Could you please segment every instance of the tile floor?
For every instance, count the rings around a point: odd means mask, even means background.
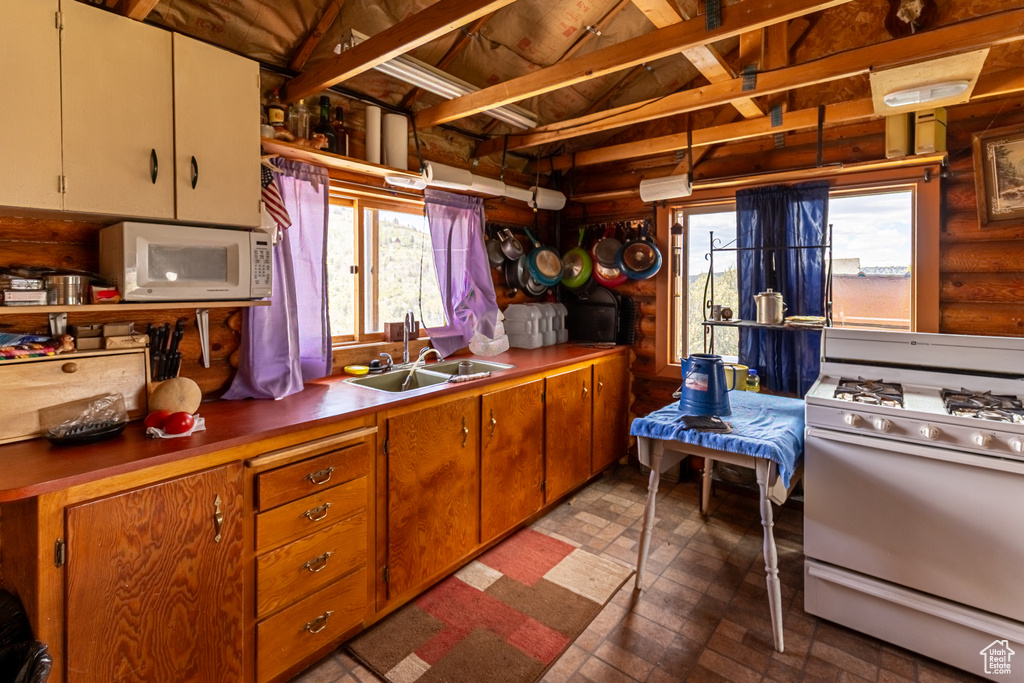
[[[822,681],[937,682],[976,680],[971,675],[806,614],[802,608],[802,512],[798,500],[776,509],[775,526],[784,609],[785,654],[774,652],[765,583],[761,525],[756,495],[719,488],[712,500],[710,517],[704,521],[698,511],[698,490],[696,482],[674,484],[662,480],[643,593],[635,593],[632,578],[542,679],[547,683],[609,683],[703,681],[760,682]],[[535,528],[593,552],[634,566],[646,494],[646,478],[631,467],[617,467],[536,522]],[[347,655],[343,647],[298,677],[291,683],[375,683],[378,678]]]

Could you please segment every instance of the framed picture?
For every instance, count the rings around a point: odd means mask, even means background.
[[[977,194],[980,227],[994,227],[1007,221],[1024,221],[1024,125],[986,131],[973,136],[973,153]]]

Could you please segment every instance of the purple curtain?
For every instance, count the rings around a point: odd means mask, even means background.
[[[483,239],[484,213],[482,199],[427,189],[425,199],[438,281],[448,323],[446,327],[430,329],[431,344],[446,356],[466,346],[475,333],[479,332],[489,338],[493,338],[499,310],[497,305],[490,266]]]
[[[272,159],[280,171],[277,179],[292,223],[283,233],[273,251],[273,293],[270,306],[247,308],[243,322],[240,365],[230,388],[222,398],[228,399],[261,398],[281,398],[303,390],[303,382],[329,375],[331,371],[331,336],[327,310],[326,239],[329,205],[329,179],[326,170],[304,163],[281,159]]]

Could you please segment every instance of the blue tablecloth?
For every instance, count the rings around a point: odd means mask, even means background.
[[[778,464],[783,483],[788,488],[793,474],[803,455],[805,422],[804,417],[805,404],[803,400],[743,391],[729,392],[732,415],[722,418],[732,426],[732,432],[727,434],[689,430],[683,426],[677,401],[646,416],[634,419],[630,430],[632,435],[687,443],[714,449],[769,459]]]

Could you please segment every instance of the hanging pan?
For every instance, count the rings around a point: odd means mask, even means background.
[[[503,266],[506,282],[509,288],[513,290],[523,289],[528,276],[526,259],[528,258],[524,255],[516,259],[510,259],[505,262]]]
[[[606,227],[603,237],[598,240],[593,247],[591,251],[594,262],[608,268],[617,268],[617,255],[623,244],[614,236],[615,228],[612,224]]]
[[[597,283],[603,287],[616,287],[627,282],[629,278],[619,268],[606,268],[598,263],[594,263],[592,277]]]
[[[524,229],[527,235],[535,247],[527,257],[529,275],[538,283],[546,287],[554,286],[562,277],[562,261],[555,250],[544,246],[536,239],[529,229]]]
[[[508,228],[506,228],[498,233],[501,245],[501,249],[507,258],[513,261],[524,255],[525,251],[519,240],[512,235]]]
[[[485,235],[487,239],[486,246],[489,261],[492,267],[500,267],[505,263],[506,257],[502,249],[502,244],[494,238],[493,231],[489,225],[485,231]]]
[[[648,232],[649,222],[645,221],[638,239],[627,242],[620,251],[618,259],[620,269],[629,279],[646,279],[652,277],[660,270],[662,263],[662,256]]]
[[[565,253],[562,257],[563,270],[561,280],[562,284],[568,288],[574,290],[578,289],[590,280],[593,266],[591,256],[582,246],[585,232],[585,228],[580,227],[578,245]]]

